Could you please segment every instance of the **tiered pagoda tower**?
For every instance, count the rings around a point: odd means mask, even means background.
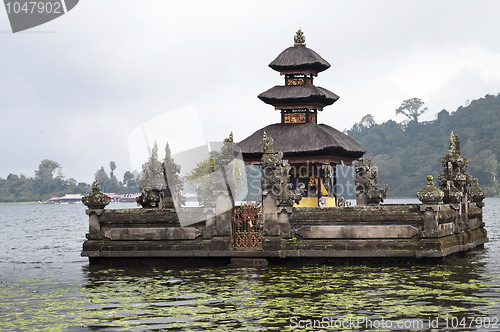
[[[321,72],[329,68],[330,64],[315,52],[305,46],[305,37],[300,29],[294,38],[294,46],[290,47],[285,50],[273,61],[268,65],[273,69],[285,77],[285,86],[276,86],[260,94],[258,98],[266,103],[274,106],[276,110],[281,110],[281,123],[317,123],[317,115],[318,111],[322,111],[325,106],[330,105],[339,99],[337,95],[326,89],[320,87],[316,87],[313,83],[314,78]]]
[[[276,86],[260,94],[258,98],[281,112],[281,122],[260,129],[239,143],[245,162],[249,164],[260,163],[263,151],[262,139],[264,132],[274,139],[274,150],[284,152],[284,157],[292,166],[291,179],[294,186],[301,182],[305,184],[307,189],[307,195],[301,202],[300,206],[317,206],[326,200],[326,206],[335,206],[335,166],[342,163],[348,165],[364,154],[365,150],[361,145],[351,138],[332,127],[324,124],[318,124],[318,112],[322,111],[325,106],[331,105],[340,98],[334,93],[324,88],[313,85],[314,79],[321,72],[329,68],[330,64],[314,51],[306,47],[304,33],[299,29],[294,38],[294,45],[284,50],[268,65],[285,77],[285,85]]]

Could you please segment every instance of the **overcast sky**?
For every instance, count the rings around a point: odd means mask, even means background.
[[[307,45],[329,61],[332,67],[318,76],[314,83],[339,95],[340,99],[320,113],[318,121],[342,130],[349,128],[366,114],[371,113],[379,123],[392,118],[403,122],[402,116],[395,117],[395,110],[405,98],[420,97],[430,110],[421,119],[431,121],[442,108],[452,112],[467,101],[500,92],[500,1],[494,1],[280,1],[238,1],[82,0],[73,10],[58,19],[24,32],[12,34],[5,10],[0,9],[0,125],[0,178],[12,173],[32,176],[43,158],[60,162],[65,177],[90,182],[97,169],[115,160],[119,179],[132,166],[129,151],[129,139],[140,125],[154,119],[173,120],[164,128],[178,139],[181,134],[203,140],[221,140],[233,130],[236,142],[243,139],[265,125],[280,121],[279,112],[259,100],[256,95],[276,85],[283,85],[283,78],[267,66],[281,51],[292,45],[295,32],[300,28],[304,31]],[[143,125],[143,134],[154,137],[155,131],[145,132]]]

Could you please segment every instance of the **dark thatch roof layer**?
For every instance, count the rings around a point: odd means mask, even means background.
[[[324,88],[318,87],[311,84],[306,85],[288,86],[276,86],[258,95],[258,98],[268,104],[275,105],[280,105],[292,103],[317,103],[325,105],[330,105],[339,99],[339,96]]]
[[[281,151],[287,156],[303,156],[326,155],[355,158],[359,158],[365,153],[365,149],[357,142],[353,139],[332,127],[324,124],[309,123],[299,124],[284,124],[281,123],[269,125],[260,129],[240,142],[238,144],[244,157],[258,157],[262,155],[263,151],[263,136],[264,130],[274,141],[274,149],[276,152]]]
[[[278,55],[278,57],[269,64],[269,67],[277,71],[282,72],[297,70],[301,69],[306,70],[312,70],[317,72],[321,72],[329,68],[330,64],[314,51],[304,46],[293,46],[286,49]]]

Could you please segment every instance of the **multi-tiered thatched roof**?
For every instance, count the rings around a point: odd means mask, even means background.
[[[306,85],[288,86],[276,86],[258,95],[258,98],[264,102],[279,108],[288,104],[316,105],[316,108],[322,110],[324,106],[330,105],[339,99],[339,96],[324,88],[315,86],[311,84]]]
[[[332,127],[325,124],[306,123],[297,125],[293,124],[286,124],[276,123],[260,129],[245,139],[238,143],[238,145],[243,153],[244,159],[258,160],[262,157],[263,147],[263,132],[274,139],[274,147],[275,151],[283,151],[285,158],[316,157],[320,156],[327,157],[329,156],[339,161],[344,157],[351,159],[355,159],[360,157],[364,154],[365,150],[362,146],[353,139]]]
[[[278,55],[276,59],[272,61],[269,65],[272,69],[282,73],[297,71],[301,71],[312,72],[316,74],[329,68],[330,64],[314,51],[302,45],[297,46],[293,46],[286,49]]]
[[[238,144],[243,154],[244,159],[250,162],[258,161],[261,157],[263,152],[263,146],[262,139],[264,132],[274,139],[274,150],[283,152],[286,158],[300,162],[305,161],[326,161],[334,163],[344,162],[349,163],[363,155],[365,150],[359,143],[341,132],[325,124],[317,124],[317,115],[324,107],[332,104],[340,98],[336,94],[324,88],[318,87],[313,84],[314,77],[320,72],[329,68],[330,64],[315,52],[305,46],[305,39],[300,29],[295,37],[295,45],[284,50],[268,65],[285,76],[285,85],[276,86],[262,93],[258,97],[266,103],[273,105],[282,112],[282,123],[273,124],[258,130]]]

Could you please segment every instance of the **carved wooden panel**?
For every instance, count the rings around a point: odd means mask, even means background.
[[[304,113],[285,113],[284,116],[284,123],[306,123],[306,114]]]
[[[305,83],[305,79],[303,78],[288,78],[286,81],[286,85],[291,85],[295,86],[296,85],[304,85]]]

